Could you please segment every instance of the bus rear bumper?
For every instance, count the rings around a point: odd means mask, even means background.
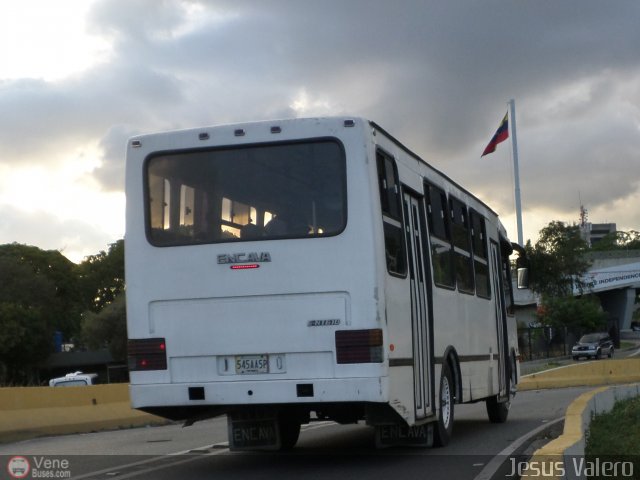
[[[388,402],[388,377],[375,377],[371,378],[317,379],[294,380],[214,382],[179,384],[130,384],[131,404],[133,408],[142,409],[151,407],[192,406],[224,406],[317,403],[356,402]]]

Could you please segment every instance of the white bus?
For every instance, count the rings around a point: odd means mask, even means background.
[[[287,449],[296,444],[302,423],[328,419],[343,423],[363,421],[374,426],[378,446],[398,444],[447,445],[452,434],[455,404],[485,401],[491,422],[505,422],[519,376],[517,334],[513,313],[509,257],[513,248],[497,215],[487,205],[407,149],[375,123],[360,118],[312,118],[229,125],[138,136],[128,141],[127,160],[126,280],[131,406],[169,419],[191,421],[227,414],[231,449]]]

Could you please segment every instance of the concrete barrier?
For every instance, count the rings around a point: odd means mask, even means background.
[[[631,359],[590,361],[578,363],[522,377],[518,385],[518,390],[523,391],[550,388],[561,388],[575,386],[599,386],[640,382],[640,357]]]
[[[107,429],[128,428],[126,427],[167,423],[164,419],[131,409],[127,384],[112,384],[76,387],[34,387],[0,388],[0,441],[5,442],[56,434],[81,433]]]
[[[34,387],[0,388],[0,441],[7,442],[47,435],[90,432],[99,430],[125,428],[136,426],[168,423],[164,419],[131,409],[127,384],[113,384],[77,387]],[[589,385],[606,385],[616,383],[640,382],[640,359],[626,359],[580,363],[522,377],[517,389],[524,390]]]

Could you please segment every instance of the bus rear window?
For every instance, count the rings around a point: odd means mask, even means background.
[[[316,237],[338,235],[346,226],[346,171],[344,151],[336,140],[319,140],[313,142],[243,146],[243,147],[157,154],[147,159],[146,168],[147,235],[151,245],[168,246],[264,239]]]

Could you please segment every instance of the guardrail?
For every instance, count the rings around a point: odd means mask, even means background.
[[[164,419],[131,409],[127,384],[112,384],[76,387],[34,387],[0,388],[0,441],[6,442],[47,435],[90,432],[99,430],[123,428],[145,425],[167,423]]]

